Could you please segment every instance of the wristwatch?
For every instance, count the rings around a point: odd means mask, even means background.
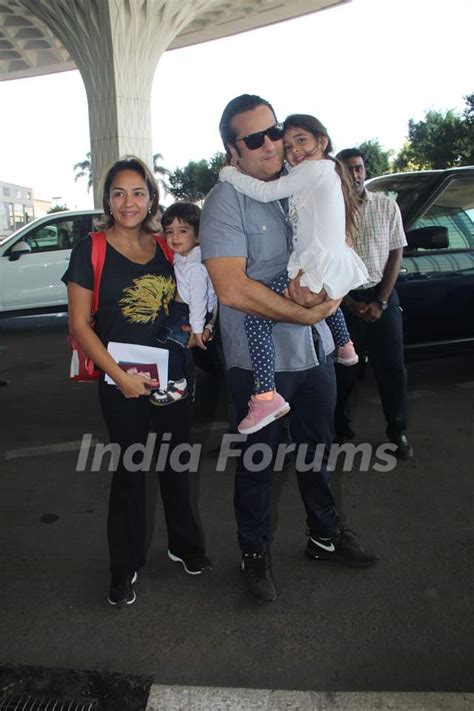
[[[384,311],[387,309],[388,305],[388,301],[384,301],[378,298],[374,301],[378,304],[382,311]]]

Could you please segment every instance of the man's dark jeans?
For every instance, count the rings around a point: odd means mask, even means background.
[[[397,294],[394,289],[390,297],[387,308],[377,322],[367,322],[355,316],[346,309],[343,309],[349,331],[356,350],[360,357],[366,352],[373,367],[387,425],[387,436],[394,437],[406,430],[406,398],[407,386],[404,359],[402,312]],[[337,403],[335,417],[335,430],[338,435],[350,435],[351,427],[350,399],[358,376],[359,366],[348,367],[336,365],[337,387]],[[376,288],[370,290],[350,292],[354,299],[368,303],[377,298]]]
[[[296,445],[307,444],[306,462],[319,461],[315,456],[316,446],[322,442],[325,446],[325,455],[321,466],[316,466],[317,471],[297,471],[298,484],[306,511],[308,528],[315,535],[330,537],[335,535],[339,522],[326,465],[329,448],[333,440],[333,417],[336,395],[336,387],[333,362],[331,357],[316,367],[298,372],[276,372],[276,389],[291,405],[289,423],[292,440]],[[275,454],[279,444],[284,442],[284,422],[282,418],[249,437],[241,446],[243,452],[238,461],[235,480],[234,505],[237,522],[239,544],[243,552],[264,552],[268,546],[269,522],[269,509],[273,470],[273,463],[260,471],[250,471],[243,466],[243,454],[247,448],[256,444],[269,445]],[[253,392],[253,372],[233,367],[228,372],[229,383],[236,409],[237,421],[241,421],[248,411],[248,402]]]

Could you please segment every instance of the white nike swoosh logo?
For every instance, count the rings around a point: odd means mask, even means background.
[[[320,547],[329,552],[333,552],[335,551],[335,547],[333,543],[331,543],[327,545],[319,541],[317,541],[312,538],[311,537],[311,541],[316,545]]]

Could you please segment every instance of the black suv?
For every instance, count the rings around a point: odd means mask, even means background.
[[[474,343],[474,167],[395,174],[378,177],[368,181],[365,187],[372,191],[380,191],[395,199],[400,207],[408,243],[405,249],[397,288],[404,313],[405,342],[408,348],[445,344]]]

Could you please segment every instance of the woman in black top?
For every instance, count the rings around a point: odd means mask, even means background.
[[[71,333],[101,371],[113,379],[117,387],[105,383],[103,374],[99,382],[99,400],[111,442],[119,443],[121,453],[118,467],[113,475],[109,500],[108,527],[111,579],[108,601],[113,605],[131,605],[136,598],[133,586],[137,571],[145,565],[145,471],[127,471],[122,455],[131,444],[145,444],[150,431],[156,431],[159,444],[163,433],[169,433],[164,440],[171,447],[190,441],[192,406],[190,397],[164,408],[155,408],[149,403],[150,386],[159,384],[140,373],[131,374],[123,371],[107,351],[107,343],[111,341],[151,346],[156,332],[167,314],[168,305],[175,295],[175,283],[173,269],[152,235],[159,230],[155,219],[159,209],[157,184],[147,166],[137,158],[129,157],[113,164],[105,178],[103,196],[105,221],[106,254],[99,292],[99,307],[94,331],[90,325],[93,278],[90,237],[81,240],[72,252],[70,265],[63,278],[68,287],[69,321]],[[198,574],[212,566],[205,556],[202,538],[192,510],[189,489],[189,472],[172,471],[167,456],[165,470],[158,473],[168,533],[168,554],[171,560],[182,563],[187,573]]]

